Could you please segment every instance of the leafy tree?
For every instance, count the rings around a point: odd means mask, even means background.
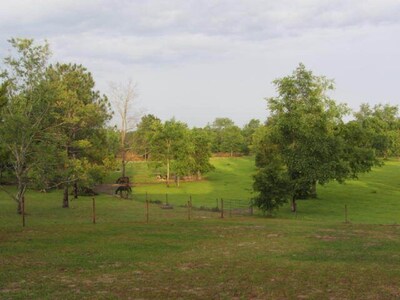
[[[9,40],[14,52],[3,60],[5,68],[1,73],[2,84],[1,109],[2,126],[0,128],[0,133],[1,139],[11,156],[10,158],[17,181],[17,193],[11,197],[17,202],[17,211],[21,214],[21,206],[25,192],[30,181],[29,173],[36,165],[36,158],[42,154],[43,147],[42,146],[46,141],[48,131],[53,125],[50,119],[51,114],[52,94],[43,83],[45,78],[46,70],[50,53],[49,47],[47,43],[40,45],[35,44],[32,39],[24,39],[14,38]]]
[[[244,147],[243,152],[248,155],[251,151],[253,140],[253,136],[257,130],[259,128],[262,126],[261,121],[257,119],[252,119],[246,124],[245,124],[242,130],[242,134],[244,141]]]
[[[243,145],[244,141],[240,128],[236,126],[232,120],[228,118],[216,118],[211,125],[207,126],[207,131],[211,132],[212,140],[212,152],[228,152],[232,157],[234,152],[239,152],[243,149]]]
[[[103,146],[107,144],[105,124],[110,118],[108,98],[101,96],[99,92],[94,90],[95,83],[91,74],[87,69],[80,65],[72,64],[57,64],[47,69],[47,83],[56,93],[56,100],[54,104],[54,117],[56,121],[61,126],[54,128],[54,133],[57,137],[59,151],[55,152],[58,156],[57,160],[59,166],[63,166],[62,174],[64,185],[63,207],[69,207],[69,186],[73,182],[75,199],[78,195],[78,182],[89,173],[91,168],[96,168],[103,163],[103,160],[108,154],[101,149],[108,149]]]
[[[149,114],[142,117],[141,120],[137,126],[137,128],[133,135],[133,149],[139,154],[143,156],[146,161],[150,158],[152,146],[156,133],[161,129],[162,125],[161,120],[153,115]]]
[[[398,106],[385,105],[379,104],[371,108],[369,104],[362,104],[359,111],[354,114],[357,121],[363,129],[365,137],[364,144],[365,146],[372,147],[376,150],[378,156],[386,158],[392,155],[399,155],[400,149],[398,145],[399,141],[400,123],[398,113]]]
[[[191,131],[191,138],[193,145],[193,150],[191,154],[193,159],[192,173],[196,175],[198,180],[200,180],[203,174],[209,172],[215,168],[209,162],[211,155],[211,139],[206,130],[199,128],[193,128]]]
[[[274,81],[279,95],[268,99],[268,105],[271,115],[267,122],[266,136],[261,141],[257,154],[257,164],[259,171],[255,178],[254,188],[259,194],[255,198],[256,203],[262,208],[272,209],[280,205],[285,201],[291,199],[292,211],[296,211],[296,200],[316,196],[316,183],[324,184],[332,180],[342,182],[347,178],[356,176],[360,171],[369,171],[375,161],[373,149],[363,149],[364,151],[347,144],[349,138],[344,136],[340,133],[347,129],[342,120],[348,109],[342,105],[338,105],[326,95],[328,91],[333,89],[333,81],[313,74],[301,64],[291,75]],[[288,186],[286,190],[281,189],[284,185]]]
[[[175,120],[176,119],[171,119],[163,124],[155,134],[151,151],[152,155],[151,160],[161,162],[166,168],[167,178],[166,183],[169,187],[171,172],[171,167],[173,167],[178,175],[181,175],[187,172],[190,168],[191,163],[189,160],[191,150],[191,146],[189,136],[189,130],[186,124]]]

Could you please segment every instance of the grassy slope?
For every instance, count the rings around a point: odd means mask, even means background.
[[[72,202],[72,209],[61,209],[61,192],[45,194],[30,192],[27,196],[27,228],[20,228],[20,220],[15,214],[15,205],[0,192],[0,299],[115,299],[119,298],[174,299],[178,298],[193,299],[271,298],[286,299],[392,299],[400,298],[400,237],[400,227],[362,224],[354,223],[398,223],[398,211],[400,162],[390,161],[386,166],[345,185],[331,184],[319,190],[320,199],[303,201],[299,205],[300,211],[296,219],[288,212],[288,207],[282,208],[277,218],[238,218],[219,220],[215,214],[205,217],[194,211],[194,221],[186,221],[186,209],[175,208],[170,219],[151,219],[149,224],[144,224],[144,208],[142,202],[122,200],[105,195],[97,197],[98,225],[90,224],[91,198],[82,198]],[[251,159],[216,159],[217,170],[209,176],[210,182],[186,183],[181,190],[169,188],[169,194],[176,190],[180,195],[197,192],[200,203],[202,191],[211,196],[242,198],[249,197],[250,174],[253,170]],[[344,203],[348,203],[352,224],[342,224]],[[151,216],[162,211],[156,207],[152,207]],[[167,188],[157,185],[161,193]],[[138,187],[148,189],[153,186]]]
[[[299,213],[295,216],[291,214],[288,206],[281,208],[278,214],[279,217],[290,218],[298,218],[307,220],[330,221],[340,222],[344,220],[344,205],[348,206],[348,217],[351,222],[362,223],[400,223],[400,216],[398,212],[400,197],[400,161],[396,160],[386,161],[385,167],[377,168],[367,174],[362,174],[358,180],[349,181],[345,184],[331,183],[325,186],[318,186],[318,199],[299,201],[298,207]],[[252,176],[255,171],[253,159],[249,157],[243,158],[213,158],[212,163],[216,166],[216,170],[207,175],[205,181],[182,183],[179,189],[172,184],[169,189],[162,183],[144,185],[140,184],[133,189],[137,199],[143,200],[147,191],[154,201],[156,199],[164,201],[166,192],[168,193],[170,202],[176,204],[185,204],[191,194],[194,205],[214,207],[217,198],[249,200],[252,196]],[[155,181],[145,163],[135,163],[128,166],[129,174],[133,176],[135,182]],[[113,177],[117,177],[116,173]]]

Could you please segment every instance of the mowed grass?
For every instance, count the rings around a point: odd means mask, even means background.
[[[85,196],[72,201],[70,209],[61,209],[62,194],[58,191],[46,194],[29,191],[27,195],[27,227],[21,228],[21,218],[15,214],[15,205],[4,193],[0,193],[0,299],[396,299],[400,298],[400,226],[394,225],[398,212],[400,162],[393,160],[371,173],[361,176],[359,181],[349,182],[345,185],[330,184],[319,189],[319,199],[300,201],[297,217],[289,213],[289,207],[283,207],[273,219],[260,216],[218,219],[218,214],[193,211],[191,221],[187,220],[187,208],[177,206],[168,212],[154,205],[150,209],[150,223],[145,223],[145,203],[135,200],[124,200],[106,195],[96,197],[97,224],[91,224],[92,199]],[[181,187],[187,191],[181,195],[198,193],[195,199],[206,206],[208,195],[230,198],[244,198],[250,196],[251,176],[254,171],[251,158],[215,160],[216,170],[208,176],[207,181],[187,183]],[[343,223],[343,207],[348,203],[350,224]],[[201,189],[195,186],[208,184],[207,197],[202,198]],[[150,194],[152,184],[134,189],[146,188]],[[170,192],[171,202],[174,188],[166,188]],[[221,182],[227,182],[227,187],[221,187]],[[165,188],[157,183],[156,188]]]

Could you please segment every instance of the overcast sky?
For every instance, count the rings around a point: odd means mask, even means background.
[[[53,60],[83,64],[93,73],[98,89],[107,94],[109,81],[126,82],[129,78],[136,82],[139,93],[138,102],[141,110],[156,115],[164,120],[173,117],[186,122],[192,126],[203,126],[217,117],[230,117],[240,126],[252,118],[266,119],[267,114],[265,97],[275,96],[275,89],[271,82],[276,78],[288,75],[302,62],[317,75],[323,75],[335,79],[336,89],[332,96],[338,101],[347,103],[354,109],[364,102],[400,104],[400,0],[344,0],[340,1],[326,0],[228,0],[215,1],[195,0],[143,1],[113,0],[69,0],[3,0],[0,9],[0,57],[7,56],[9,47],[6,41],[11,37],[27,37],[41,41],[46,38],[52,47]]]

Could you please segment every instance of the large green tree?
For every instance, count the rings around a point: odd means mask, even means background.
[[[44,84],[50,51],[47,43],[41,44],[36,44],[30,39],[13,38],[8,41],[12,47],[13,51],[10,55],[4,59],[4,68],[1,73],[2,85],[2,100],[1,113],[2,125],[0,129],[0,136],[3,144],[10,153],[10,158],[17,181],[17,193],[11,197],[17,202],[17,211],[21,214],[21,207],[25,192],[30,181],[30,172],[36,167],[37,157],[42,155],[43,145],[49,142],[49,129],[55,125],[51,119],[51,111],[53,96],[47,85]]]
[[[316,183],[324,184],[332,180],[342,182],[347,178],[357,176],[358,172],[370,170],[375,161],[373,149],[361,149],[349,146],[346,139],[341,133],[346,129],[342,118],[349,110],[343,105],[339,105],[327,95],[328,91],[333,89],[333,81],[321,76],[316,76],[301,64],[292,74],[274,81],[279,96],[267,99],[270,113],[264,138],[257,154],[256,160],[259,171],[255,178],[254,188],[258,195],[254,198],[257,205],[270,211],[285,202],[291,200],[292,211],[296,211],[296,199],[316,197]]]
[[[97,174],[90,169],[98,170],[103,163],[103,159],[107,157],[108,153],[106,153],[107,137],[105,126],[110,117],[109,108],[109,104],[107,98],[94,89],[95,83],[91,74],[87,69],[80,65],[72,64],[56,64],[48,68],[46,78],[49,85],[56,93],[56,99],[54,102],[54,117],[56,121],[60,126],[54,128],[54,132],[57,137],[57,141],[59,147],[53,156],[58,156],[58,165],[61,166],[64,188],[63,207],[69,207],[69,186],[72,184],[74,188],[74,195],[77,199],[78,191],[78,181],[89,182],[88,177],[91,173]]]

